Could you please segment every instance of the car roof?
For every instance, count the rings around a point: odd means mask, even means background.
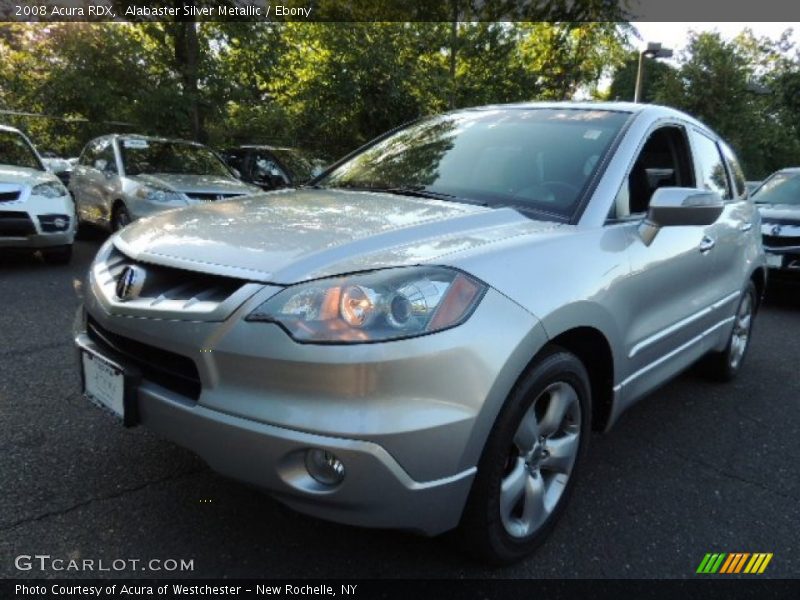
[[[267,150],[300,151],[300,149],[295,147],[279,146],[275,146],[263,144],[247,144],[243,145],[237,146],[231,149],[262,149]]]
[[[19,134],[24,135],[20,130],[14,127],[2,124],[0,124],[0,131],[12,132],[15,133]]]
[[[707,125],[687,114],[671,107],[654,104],[623,102],[577,101],[560,101],[558,102],[525,102],[505,104],[494,104],[456,110],[449,114],[473,111],[514,109],[518,110],[547,108],[552,109],[581,110],[592,110],[630,113],[654,121],[665,118],[679,119],[690,123],[718,137]]]
[[[127,133],[113,133],[111,134],[107,134],[93,138],[92,142],[103,139],[115,139],[119,140],[130,139],[135,139],[153,142],[162,142],[181,143],[205,147],[205,145],[195,141],[178,138],[169,138],[158,136],[151,136],[139,134]]]

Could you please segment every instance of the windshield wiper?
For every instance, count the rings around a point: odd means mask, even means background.
[[[345,185],[341,186],[333,186],[343,189],[400,195],[407,196],[456,202],[486,207],[490,207],[490,204],[486,202],[465,198],[451,194],[426,189],[425,185],[407,186],[379,187],[365,186],[352,186]]]

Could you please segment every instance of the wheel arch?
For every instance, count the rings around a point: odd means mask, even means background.
[[[750,279],[756,287],[756,309],[759,309],[762,303],[766,291],[767,281],[767,270],[762,266],[758,266],[751,274]]]
[[[614,397],[613,389],[614,381],[614,360],[611,345],[606,337],[599,329],[589,326],[580,326],[561,332],[550,340],[548,346],[558,346],[574,354],[583,364],[589,374],[592,398],[592,430],[601,431],[605,430],[609,422],[612,412]]]

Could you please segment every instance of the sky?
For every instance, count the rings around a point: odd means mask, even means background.
[[[732,39],[746,28],[750,28],[757,37],[765,36],[775,39],[779,38],[783,31],[789,28],[794,29],[793,38],[796,44],[800,45],[800,23],[784,22],[753,22],[749,23],[733,22],[634,22],[633,24],[638,30],[642,37],[642,41],[632,40],[633,44],[640,50],[644,48],[647,42],[660,42],[665,47],[678,51],[682,50],[688,42],[688,34],[691,30],[700,31],[717,31],[726,39]]]

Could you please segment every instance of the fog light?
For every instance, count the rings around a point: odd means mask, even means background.
[[[331,486],[338,485],[344,479],[345,471],[343,463],[333,454],[327,451],[319,449],[311,449],[306,452],[305,464],[309,473],[315,480],[324,485]]]

